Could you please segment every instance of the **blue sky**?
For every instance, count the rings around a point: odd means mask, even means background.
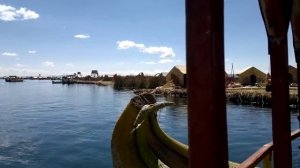
[[[185,64],[185,12],[183,0],[77,0],[53,0],[49,1],[35,0],[1,0],[0,8],[0,76],[13,75],[57,75],[73,73],[79,71],[88,75],[92,69],[97,69],[100,74],[136,74],[140,72],[151,74],[169,71],[174,65]],[[267,53],[267,40],[257,1],[241,0],[225,0],[225,57],[226,71],[230,72],[232,62],[236,72],[254,65],[263,71],[267,72],[269,68],[269,57]],[[289,59],[291,64],[295,66],[291,40],[290,39]]]

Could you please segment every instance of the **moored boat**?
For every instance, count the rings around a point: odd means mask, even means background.
[[[75,82],[72,78],[64,77],[62,79],[62,84],[74,84]]]
[[[23,78],[22,78],[15,76],[10,76],[4,79],[6,80],[4,81],[9,82],[23,82]]]

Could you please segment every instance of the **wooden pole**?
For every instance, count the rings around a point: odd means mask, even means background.
[[[186,0],[186,24],[187,70],[188,102],[188,117],[189,139],[189,147],[190,167],[217,168],[228,168],[228,153],[226,116],[224,66],[224,4],[223,0]]]
[[[269,51],[271,62],[271,72],[272,94],[272,128],[274,148],[274,164],[275,168],[292,168],[291,146],[290,135],[291,129],[290,122],[289,99],[288,67],[287,33],[290,20],[291,16],[292,6],[292,0],[259,0],[260,6],[266,29],[268,37]]]
[[[300,100],[299,96],[300,94],[300,1],[298,0],[294,0],[293,3],[292,13],[291,18],[291,23],[293,38],[293,44],[295,56],[295,58],[297,65],[297,71],[298,89],[298,99]],[[300,101],[298,101],[298,111],[300,111]],[[299,113],[300,115],[300,112]]]
[[[270,43],[271,47],[270,46],[271,54],[271,65],[272,97],[272,125],[273,131],[274,153],[274,164],[275,168],[292,168],[291,155],[291,147],[290,134],[291,130],[290,125],[289,97],[288,67],[287,39],[286,38],[277,43]]]

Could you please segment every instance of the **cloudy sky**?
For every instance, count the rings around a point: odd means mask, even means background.
[[[185,17],[184,0],[81,0],[1,0],[0,5],[0,76],[13,75],[56,75],[72,73],[79,71],[87,75],[92,69],[96,69],[102,74],[136,74],[140,72],[151,74],[168,71],[176,64],[185,64]],[[239,71],[250,66],[255,66],[267,73],[269,66],[269,58],[267,54],[267,40],[257,1],[241,0],[225,0],[225,55],[226,71],[230,72],[231,64],[234,64],[235,71]],[[294,56],[290,39],[290,64],[295,65]]]

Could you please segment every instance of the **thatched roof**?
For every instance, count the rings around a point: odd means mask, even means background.
[[[177,69],[183,74],[186,74],[186,65],[177,65],[173,67]]]
[[[256,83],[265,83],[267,79],[267,77],[265,73],[256,68],[252,66],[253,67],[250,67],[241,72],[238,76],[238,82],[242,84],[243,85],[254,85]]]
[[[256,68],[252,66],[250,67],[249,67],[243,70],[239,73],[239,76],[243,76],[243,74],[251,72],[256,74],[257,73],[258,73],[266,75],[265,73]]]
[[[172,80],[175,83],[173,84],[179,85],[183,87],[187,86],[186,85],[186,66],[184,65],[177,65],[173,67],[169,72],[166,77],[167,82]]]

